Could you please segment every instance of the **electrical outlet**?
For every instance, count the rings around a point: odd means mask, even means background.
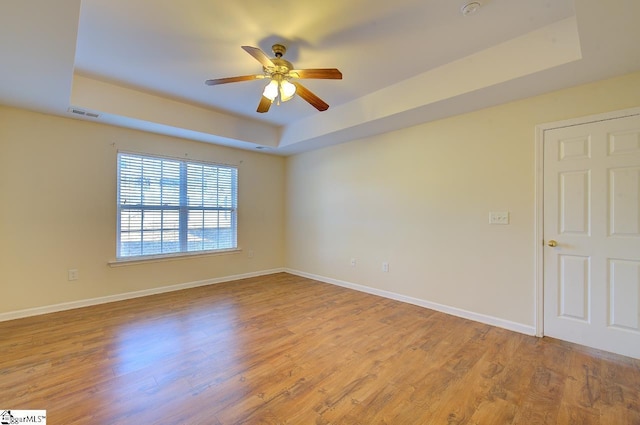
[[[74,281],[79,279],[79,274],[77,269],[69,269],[68,272],[68,281]]]
[[[389,272],[389,263],[387,262],[383,262],[382,265],[382,271],[385,272]]]
[[[350,262],[350,266],[353,267],[357,266],[356,265],[356,260],[355,258],[351,258]]]
[[[490,212],[489,217],[489,223],[492,224],[505,225],[509,224],[509,212]]]

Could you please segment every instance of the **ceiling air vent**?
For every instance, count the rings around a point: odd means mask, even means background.
[[[472,1],[465,4],[461,7],[461,11],[462,15],[467,16],[472,15],[478,12],[478,11],[482,5],[479,1]]]
[[[94,118],[98,118],[99,114],[91,112],[89,112],[76,108],[70,107],[69,109],[68,107],[68,112],[79,115]]]

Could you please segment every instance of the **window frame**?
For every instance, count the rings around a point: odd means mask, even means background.
[[[206,255],[226,254],[232,252],[238,251],[238,167],[235,165],[152,154],[128,151],[117,151],[117,163],[116,218],[116,258],[114,263],[133,263],[148,260],[157,260]],[[164,161],[171,161],[179,163],[180,170],[179,195],[179,205],[171,205],[133,204],[127,205],[121,204],[122,175],[121,170],[122,156],[130,156],[145,159]],[[179,250],[175,251],[136,255],[122,255],[122,232],[121,223],[123,210],[158,211],[178,211],[179,223],[178,231],[179,235]],[[187,172],[189,165],[202,166],[231,170],[231,207],[221,206],[189,205],[187,190],[189,181]],[[222,248],[189,250],[189,211],[214,211],[230,212],[231,246]],[[140,232],[144,235],[144,225],[140,224]],[[164,225],[156,231],[165,231]],[[203,224],[202,231],[206,229]],[[140,243],[144,243],[144,237]]]

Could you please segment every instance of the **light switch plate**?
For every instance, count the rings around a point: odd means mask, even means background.
[[[489,219],[489,223],[492,224],[506,225],[509,224],[509,212],[490,212]]]

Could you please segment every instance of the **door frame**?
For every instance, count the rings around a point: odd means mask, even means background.
[[[535,188],[534,235],[535,247],[534,251],[535,263],[534,273],[535,287],[535,301],[534,310],[535,336],[544,337],[544,224],[543,220],[544,214],[544,139],[546,131],[562,128],[640,115],[640,107],[609,112],[592,115],[536,125],[535,130]]]

